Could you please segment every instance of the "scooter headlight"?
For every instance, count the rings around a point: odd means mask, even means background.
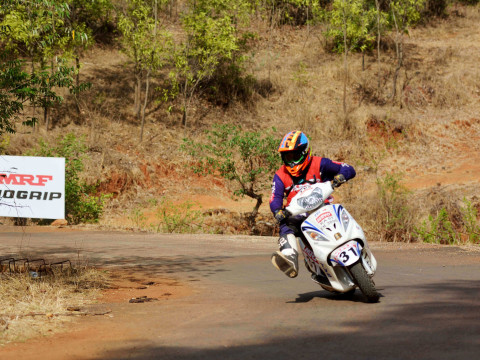
[[[328,242],[329,240],[319,233],[315,231],[313,231],[309,230],[311,231],[306,231],[306,234],[310,237],[315,241],[326,241]]]
[[[348,214],[344,209],[341,214],[341,219],[343,224],[344,230],[345,231],[347,230],[350,220],[350,216]]]
[[[307,196],[299,198],[296,203],[301,207],[308,211],[317,208],[323,201],[323,194],[322,190],[317,188],[317,189],[313,190],[312,193]]]

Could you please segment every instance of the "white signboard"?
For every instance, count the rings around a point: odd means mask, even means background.
[[[15,217],[53,219],[63,219],[65,215],[65,158],[30,157],[26,156],[0,156],[0,216]]]

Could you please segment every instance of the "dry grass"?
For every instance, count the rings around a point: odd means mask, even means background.
[[[108,277],[106,273],[92,268],[82,268],[72,272],[68,271],[44,276],[37,278],[33,278],[27,273],[20,273],[12,274],[4,273],[0,274],[0,296],[2,300],[2,309],[0,315],[0,346],[12,342],[23,341],[29,338],[41,335],[45,335],[61,331],[68,322],[72,321],[73,315],[80,313],[70,310],[93,303],[99,295],[99,290],[108,286]]]

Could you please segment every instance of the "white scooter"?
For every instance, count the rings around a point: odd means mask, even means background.
[[[377,267],[377,261],[370,250],[363,230],[343,206],[324,202],[333,192],[335,187],[339,187],[341,183],[328,181],[323,183],[307,184],[294,196],[286,210],[293,216],[307,213],[307,217],[300,225],[301,234],[297,238],[304,257],[307,269],[313,274],[312,279],[324,289],[334,293],[353,293],[357,286],[369,302],[377,302],[380,296],[372,279]]]

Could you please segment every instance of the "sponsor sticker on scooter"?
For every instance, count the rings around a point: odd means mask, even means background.
[[[316,217],[316,221],[319,223],[320,223],[325,220],[325,219],[333,216],[331,212],[327,211],[325,212],[324,212],[320,214]]]

